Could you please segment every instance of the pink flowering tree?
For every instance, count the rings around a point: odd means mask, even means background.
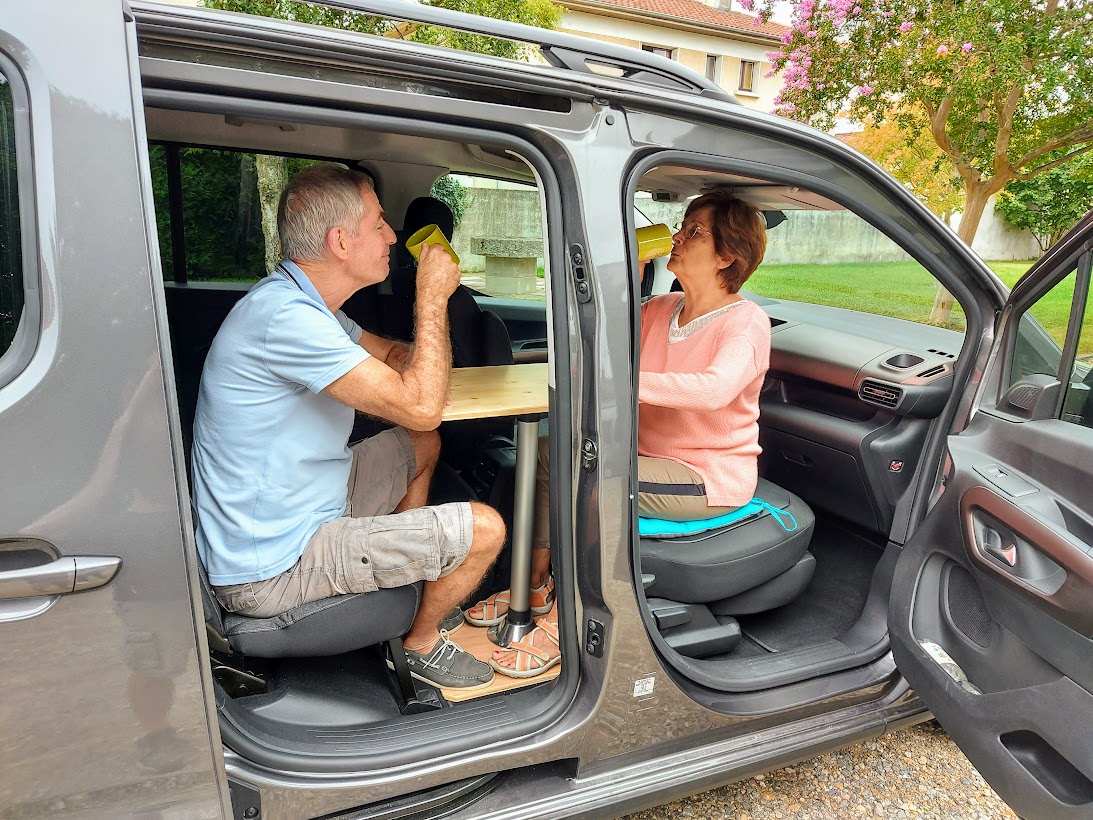
[[[970,245],[989,199],[1011,180],[1028,180],[1093,149],[1093,4],[1085,0],[793,0],[793,22],[782,38],[782,49],[769,55],[776,71],[783,71],[784,87],[776,100],[776,112],[827,129],[845,112],[856,120],[897,123],[910,142],[927,131],[958,175],[964,196],[959,234]],[[947,323],[953,297],[942,291],[930,320]],[[763,17],[770,15],[773,0],[743,0]]]

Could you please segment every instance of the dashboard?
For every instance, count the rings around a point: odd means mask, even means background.
[[[760,471],[766,478],[794,492],[819,511],[827,511],[872,532],[884,535],[890,530],[896,505],[909,487],[931,426],[952,393],[954,364],[964,340],[960,332],[839,308],[747,295],[767,312],[772,324],[771,364],[761,398],[760,431]]]

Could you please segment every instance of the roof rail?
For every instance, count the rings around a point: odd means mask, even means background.
[[[434,7],[411,0],[304,0],[310,4],[403,21],[415,22],[537,45],[548,62],[555,67],[597,76],[622,77],[635,82],[738,103],[735,97],[710,80],[690,69],[664,57],[632,48],[523,24]]]

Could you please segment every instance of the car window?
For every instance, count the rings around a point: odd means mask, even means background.
[[[1021,317],[1009,379],[1009,386],[1034,374],[1056,376],[1059,370],[1062,350],[1066,340],[1077,275],[1076,268],[1025,310]],[[1093,343],[1092,337],[1086,343]]]
[[[766,297],[850,309],[963,331],[966,322],[959,303],[943,314],[933,315],[939,287],[935,277],[891,240],[852,211],[788,210],[768,215],[767,251],[763,262],[745,285],[745,290]],[[689,201],[658,203],[639,192],[635,207],[653,222],[662,222],[677,230]]]
[[[279,262],[279,247],[276,238],[276,210],[281,191],[295,174],[319,161],[245,152],[185,147],[172,144],[153,144],[149,148],[159,241],[165,279],[174,281],[255,282]]]
[[[14,108],[12,90],[6,79],[0,74],[0,358],[8,351],[14,340],[24,311],[24,289],[16,158]]]
[[[1061,419],[1093,428],[1093,404],[1090,400],[1090,394],[1093,390],[1093,303],[1087,290],[1077,343],[1076,356],[1061,412]]]
[[[463,284],[480,293],[491,296],[543,302],[546,297],[544,274],[542,204],[539,190],[534,186],[466,175],[450,175],[439,179],[433,187],[433,195],[447,202],[456,218],[453,246],[459,256]]]
[[[1026,309],[1021,318],[1010,371],[1009,386],[1031,376],[1044,375],[1059,378],[1065,386],[1063,401],[1059,413],[1061,420],[1093,428],[1093,403],[1089,399],[1093,386],[1093,305],[1090,300],[1088,281],[1079,276],[1080,266],[1090,264],[1087,255],[1067,275]],[[1073,346],[1073,353],[1069,353],[1068,342]]]

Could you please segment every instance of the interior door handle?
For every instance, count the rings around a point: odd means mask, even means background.
[[[988,554],[1002,561],[1011,567],[1016,567],[1017,561],[1017,547],[1014,538],[1005,539],[995,529],[987,528],[984,533],[981,544],[982,549]]]
[[[65,594],[97,588],[109,583],[116,575],[122,563],[121,558],[110,556],[65,556],[41,565],[0,572],[0,599],[12,599]]]

